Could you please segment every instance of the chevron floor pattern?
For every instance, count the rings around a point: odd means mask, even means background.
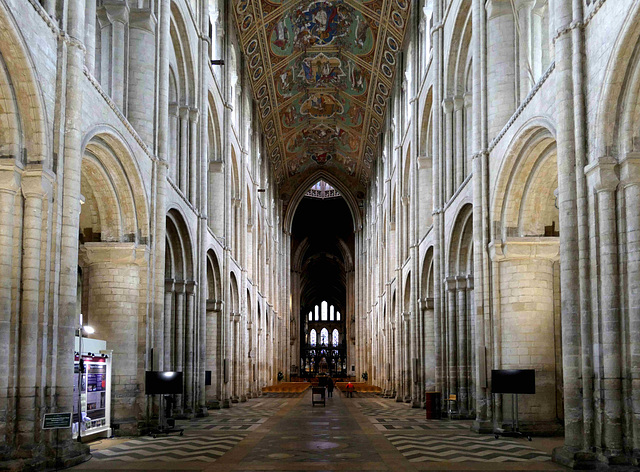
[[[131,440],[110,448],[92,452],[93,460],[126,461],[130,462],[141,461],[151,461],[168,462],[183,461],[212,462],[231,449],[246,436],[243,435],[226,435],[222,437],[190,436],[174,436],[154,439],[150,437],[143,437]]]
[[[439,420],[427,420],[423,418],[399,418],[377,417],[369,417],[375,428],[381,431],[411,430],[426,431],[436,430],[459,431],[468,431],[470,426],[468,422],[451,422]]]
[[[385,436],[398,451],[410,462],[521,462],[534,461],[543,462],[550,461],[551,457],[547,454],[523,443],[514,440],[502,439],[496,440],[493,436],[463,435],[433,436],[423,436],[392,434],[385,434]]]

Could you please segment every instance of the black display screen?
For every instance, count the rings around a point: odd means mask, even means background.
[[[535,370],[531,369],[513,369],[511,370],[492,370],[492,384],[491,389],[493,393],[514,394],[535,394]]]
[[[157,371],[147,371],[145,374],[145,394],[149,395],[160,394],[183,394],[183,372]]]

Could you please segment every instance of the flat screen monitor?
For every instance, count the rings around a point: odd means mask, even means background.
[[[535,370],[531,369],[513,369],[511,370],[492,370],[492,387],[491,389],[493,393],[514,394],[535,394]]]
[[[183,372],[159,371],[147,371],[145,374],[145,392],[147,395],[162,394],[183,394]]]

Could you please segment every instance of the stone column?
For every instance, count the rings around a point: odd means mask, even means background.
[[[511,0],[488,0],[486,4],[487,18],[487,74],[486,85],[487,89],[488,133],[489,139],[495,138],[512,115],[516,108],[516,66],[515,61],[516,57],[515,38],[516,32]]]
[[[164,339],[163,344],[164,370],[170,370],[174,369],[174,356],[172,352],[173,340],[175,325],[175,320],[173,314],[176,308],[173,304],[175,293],[175,279],[165,279],[164,306],[164,330],[163,328]]]
[[[84,37],[84,17],[85,5],[82,0],[68,1],[67,22],[67,33],[72,40],[66,47],[66,80],[61,78],[61,87],[66,89],[64,108],[64,149],[61,166],[63,170],[62,191],[58,193],[58,208],[61,213],[60,232],[60,252],[55,256],[59,261],[58,310],[57,331],[54,335],[57,339],[57,354],[54,381],[55,410],[59,412],[73,411],[73,366],[70,357],[74,351],[74,333],[77,323],[76,313],[77,307],[78,230],[80,209],[80,190],[82,150],[82,111],[83,94],[81,84],[84,79],[84,52],[82,44],[79,39]],[[68,457],[89,453],[87,446],[71,445],[71,428],[56,433],[60,444],[59,457],[61,453]]]
[[[175,280],[175,300],[174,329],[172,333],[174,344],[173,354],[174,353],[173,363],[175,370],[180,372],[184,371],[184,339],[185,335],[184,331],[185,323],[185,296],[186,282],[183,280]],[[176,410],[179,415],[182,415],[184,411],[184,395],[176,395]]]
[[[454,100],[451,98],[446,98],[442,104],[444,112],[445,130],[444,138],[445,150],[444,156],[445,162],[445,184],[444,188],[445,196],[445,201],[449,199],[453,194],[454,190],[453,179],[454,181],[453,166],[454,154],[453,131],[453,118]]]
[[[467,344],[469,334],[467,328],[467,320],[466,283],[466,277],[460,276],[456,279],[457,301],[457,345],[458,355],[457,359],[458,367],[458,382],[459,388],[458,407],[461,415],[467,416],[469,411],[468,398],[468,374],[469,366],[467,360]]]
[[[464,157],[464,167],[463,180],[469,175],[471,174],[472,168],[472,158],[473,154],[472,141],[472,135],[473,129],[472,125],[473,107],[473,97],[471,92],[467,92],[463,96],[464,105],[463,112],[464,119],[463,120],[464,126],[463,131],[465,143],[463,147],[465,156]]]
[[[85,54],[85,66],[92,75],[95,75],[95,57],[96,27],[97,14],[96,11],[96,1],[86,1],[85,8],[85,34],[84,41],[86,49]]]
[[[12,166],[0,168],[0,273],[5,274],[0,280],[0,443],[7,445],[13,440],[9,423],[8,407],[10,399],[13,395],[8,390],[10,374],[12,370],[9,358],[10,354],[11,324],[12,312],[13,256],[16,249],[14,245],[14,214],[16,207],[16,197],[20,186],[21,174],[20,169],[12,165]],[[0,446],[1,451],[4,446]]]
[[[179,109],[180,129],[179,141],[180,145],[179,163],[177,167],[179,171],[178,176],[178,185],[183,194],[188,197],[187,189],[188,167],[189,122],[189,107],[185,106],[181,106]]]
[[[629,349],[630,366],[629,371],[630,376],[628,389],[631,393],[631,399],[633,443],[632,448],[640,452],[640,339],[635,333],[640,333],[640,270],[640,214],[637,210],[640,203],[640,153],[628,153],[620,164],[620,179],[623,187],[626,211],[626,240],[627,268],[627,286]]]
[[[453,101],[455,120],[455,179],[454,192],[461,186],[465,177],[464,170],[464,156],[465,152],[464,147],[464,126],[463,128],[464,120],[464,100],[462,96],[458,96],[453,99]]]
[[[139,292],[141,268],[148,263],[148,252],[146,247],[131,243],[97,243],[85,243],[81,250],[81,255],[89,269],[89,313],[85,314],[85,319],[96,331],[96,336],[108,340],[108,348],[113,351],[112,362],[114,375],[112,381],[112,421],[120,425],[120,431],[125,434],[138,434],[138,422],[144,410],[144,390],[143,386],[145,365],[138,333],[141,320]]]
[[[186,293],[186,322],[185,345],[185,361],[184,366],[185,378],[185,413],[190,415],[193,414],[195,408],[194,401],[194,372],[196,367],[194,361],[194,353],[195,355],[194,342],[195,338],[194,333],[196,325],[195,322],[195,288],[197,284],[195,281],[187,281],[185,285]]]
[[[180,130],[179,123],[179,106],[175,103],[168,104],[169,138],[167,159],[169,164],[169,175],[175,184],[179,185],[179,142],[180,137],[179,134]]]
[[[129,8],[127,2],[104,1],[103,7],[111,24],[111,49],[110,54],[111,76],[111,98],[123,114],[125,114],[126,87],[128,82],[125,73],[125,66],[128,53],[126,46],[126,39],[125,35],[129,18]]]
[[[600,384],[603,415],[603,454],[608,460],[623,453],[622,424],[622,345],[621,331],[622,327],[619,286],[619,271],[616,202],[616,192],[619,182],[616,169],[617,163],[616,158],[602,157],[586,167],[585,172],[591,186],[596,193],[597,222],[600,298],[602,365]]]
[[[584,425],[582,399],[582,374],[580,308],[580,286],[578,220],[576,181],[576,158],[574,107],[574,86],[572,77],[574,56],[572,40],[573,2],[569,0],[554,0],[554,11],[551,15],[555,20],[557,35],[555,43],[556,110],[557,138],[558,192],[560,247],[563,375],[565,428],[565,446],[554,450],[554,460],[573,467],[583,460],[575,454],[582,451]]]
[[[447,291],[447,334],[446,336],[448,348],[447,352],[448,362],[448,379],[447,384],[448,390],[447,395],[458,395],[458,376],[457,353],[457,338],[459,333],[457,333],[456,298],[456,277],[449,277],[446,279]]]
[[[404,402],[411,402],[411,386],[413,382],[411,376],[412,369],[411,368],[411,358],[410,354],[411,348],[411,340],[410,336],[411,330],[411,313],[403,313],[403,325],[404,329],[403,350],[403,376],[402,378],[403,384]]]
[[[189,124],[190,128],[189,137],[189,188],[188,197],[190,202],[195,205],[196,201],[197,188],[196,184],[197,180],[196,165],[198,161],[197,142],[197,126],[199,114],[198,109],[192,107],[189,111]]]
[[[38,372],[42,367],[38,359],[38,345],[41,334],[39,327],[39,312],[41,297],[41,261],[43,210],[44,200],[51,191],[54,175],[45,169],[28,168],[22,176],[22,191],[24,198],[23,235],[22,244],[22,276],[19,327],[19,340],[17,430],[16,438],[18,446],[28,445],[36,441],[35,432],[38,428],[40,415],[38,409],[38,388],[40,384]],[[12,204],[9,210],[14,210]]]
[[[522,103],[527,96],[534,84],[533,80],[532,59],[531,50],[532,46],[532,11],[535,1],[533,0],[517,0],[516,5],[519,23],[518,66],[519,73],[518,82],[518,103]]]
[[[154,128],[154,107],[150,106],[155,97],[156,49],[156,17],[150,9],[136,9],[131,10],[129,17],[129,53],[127,110],[127,118],[141,138],[149,147],[153,146],[155,141]],[[95,4],[95,0],[86,2]],[[163,134],[168,130],[162,129]]]

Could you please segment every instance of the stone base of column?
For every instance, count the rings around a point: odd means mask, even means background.
[[[587,452],[566,446],[562,446],[553,450],[552,457],[553,461],[572,469],[591,470],[598,468],[598,461],[595,453]]]
[[[217,410],[221,408],[221,402],[218,400],[211,400],[207,402],[207,408],[210,410]]]
[[[224,408],[230,408],[231,406],[231,402],[229,398],[226,398],[221,401],[221,407]]]
[[[489,434],[493,433],[494,428],[493,427],[493,422],[488,420],[478,420],[476,419],[473,423],[471,427],[471,431],[481,434]]]
[[[207,417],[209,416],[207,407],[199,407],[196,412],[196,417]]]
[[[423,408],[423,402],[416,398],[415,397],[412,401],[412,403],[411,407],[414,408]]]
[[[239,400],[239,402],[246,402],[247,400],[247,396],[245,395],[240,395]]]
[[[396,394],[398,395],[395,395],[395,402],[400,403],[401,403],[405,400],[404,399],[400,394]]]
[[[625,454],[621,452],[599,451],[597,454],[597,459],[599,462],[609,466],[628,466],[633,464],[634,458]],[[637,457],[635,458],[636,462],[637,462]]]
[[[410,395],[406,395],[404,398],[404,403],[411,403],[412,401],[412,399]]]
[[[13,458],[10,448],[3,448],[3,452],[6,453],[0,461],[0,470],[16,471],[31,470],[47,470],[67,468],[74,466],[87,461],[91,458],[89,446],[70,439],[71,440],[61,441],[58,445],[53,444],[46,448],[42,444],[38,444],[31,448],[21,447],[22,457],[18,458]]]

